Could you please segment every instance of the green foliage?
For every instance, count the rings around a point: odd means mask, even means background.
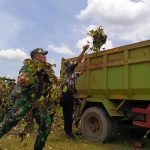
[[[51,101],[55,101],[60,95],[60,89],[57,84],[58,81],[56,80],[58,80],[54,73],[53,69],[52,68],[53,65],[48,63],[46,63],[44,64],[31,59],[27,59],[25,60],[24,61],[24,66],[27,66],[27,69],[29,73],[28,76],[30,82],[31,80],[31,84],[32,83],[36,82],[34,81],[35,79],[33,78],[36,73],[41,70],[44,70],[49,77],[50,82],[51,80],[52,85],[50,85],[50,88],[49,86],[47,90],[51,93],[49,93],[50,97],[49,97]],[[42,100],[45,100],[44,98],[42,99],[42,98],[38,100],[42,103]],[[44,90],[43,93],[45,92]]]
[[[11,104],[10,95],[12,89],[10,88],[11,84],[14,84],[14,80],[13,79],[9,79],[4,77],[0,77],[0,119],[1,121],[2,114],[6,112],[9,108]]]
[[[50,83],[45,91],[43,91],[43,95],[46,91],[47,95],[45,96],[44,94],[44,96],[42,95],[40,99],[37,101],[36,102],[37,108],[39,105],[43,105],[46,109],[49,109],[49,113],[52,114],[56,112],[57,107],[57,103],[54,102],[57,101],[60,96],[60,89],[58,84],[57,83],[57,78],[54,74],[54,72],[51,64],[47,63],[44,64],[31,59],[27,59],[23,61],[24,65],[20,71],[22,74],[22,72],[27,74],[27,79],[30,83],[34,85],[36,78],[35,74],[38,72],[41,72],[39,71],[44,70],[50,81]],[[3,79],[5,78],[0,78],[0,96],[1,103],[0,108],[1,106],[0,113],[0,120],[3,119],[4,114],[8,111],[7,107],[9,104],[9,99],[8,94],[12,91],[9,91],[8,84],[7,85],[8,80]],[[23,126],[20,128],[18,129],[21,131],[23,127],[27,126],[24,124],[28,123],[26,124],[30,123],[30,119],[27,120],[29,121],[25,120],[26,121],[22,122]],[[33,119],[28,115],[32,115],[31,114],[27,114],[27,116],[25,117]],[[33,93],[32,96],[33,99],[35,97],[35,93]],[[32,124],[28,125],[31,126],[31,125]],[[45,84],[44,82],[43,84]],[[11,107],[10,109],[12,109]],[[17,99],[16,100],[17,102]]]
[[[95,30],[90,30],[87,34],[91,36],[93,39],[93,45],[92,49],[95,53],[96,52],[100,51],[101,46],[106,42],[107,36],[104,31],[104,30],[101,26]]]

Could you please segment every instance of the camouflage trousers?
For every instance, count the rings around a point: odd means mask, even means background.
[[[24,117],[25,125],[22,132],[20,132],[24,135],[29,134],[27,133],[32,133],[34,128],[34,124],[35,124],[34,118],[31,113],[27,113],[29,114],[26,114],[25,119]]]
[[[6,113],[6,111],[1,111],[0,114],[0,121],[1,123]]]
[[[1,105],[0,110],[0,121],[1,123],[3,119],[8,110],[10,110],[14,103],[16,98],[13,96],[12,97],[12,93],[10,93],[7,98],[4,105]]]
[[[33,132],[35,123],[34,118],[31,114],[27,114],[24,119],[25,123],[25,125],[21,133],[20,132],[20,136],[22,134],[24,136],[28,134],[28,133],[32,133]],[[49,114],[51,119],[51,123],[53,123],[54,114]]]
[[[51,118],[47,110],[47,109],[44,108],[44,106],[33,106],[33,102],[29,101],[26,95],[21,95],[19,99],[18,98],[14,104],[13,108],[7,112],[4,116],[2,121],[0,124],[0,138],[12,129],[18,122],[24,118],[27,113],[32,113],[32,115],[36,121],[37,124],[39,125],[38,134],[36,138],[35,144],[34,146],[34,150],[42,150],[45,145],[46,140],[50,132],[51,126]]]

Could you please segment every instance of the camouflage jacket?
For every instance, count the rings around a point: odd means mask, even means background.
[[[0,80],[0,112],[5,112],[10,109],[14,102],[14,98],[12,94],[12,90],[10,90],[8,86],[8,81],[10,84],[10,81],[6,80],[5,81],[2,77]]]
[[[56,100],[59,95],[60,88],[56,85],[57,83],[57,77],[56,77],[52,68],[52,65],[48,63],[44,64],[41,63],[31,59],[27,59],[22,63],[24,64],[20,71],[19,70],[19,74],[23,73],[27,74],[27,81],[28,79],[30,83],[29,87],[22,87],[22,92],[27,91],[25,90],[31,89],[32,93],[31,97],[34,99],[38,99],[39,104],[46,104],[46,106]]]

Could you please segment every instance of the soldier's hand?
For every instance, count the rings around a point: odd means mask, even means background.
[[[30,77],[28,77],[28,75],[24,73],[22,73],[18,76],[17,81],[17,85],[21,87],[26,87],[30,85],[32,85],[30,84],[34,81],[30,79],[32,78]],[[31,83],[31,81],[32,81],[32,82]]]
[[[88,44],[84,46],[83,45],[83,50],[85,50],[85,51],[89,48],[89,44]]]
[[[25,84],[26,77],[25,74],[22,74],[18,76],[17,81],[17,85],[20,86],[24,86]]]

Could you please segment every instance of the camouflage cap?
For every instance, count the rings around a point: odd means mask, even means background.
[[[41,48],[37,48],[33,50],[30,52],[31,59],[32,58],[33,58],[35,54],[39,54],[37,53],[47,55],[48,51],[45,51]]]

